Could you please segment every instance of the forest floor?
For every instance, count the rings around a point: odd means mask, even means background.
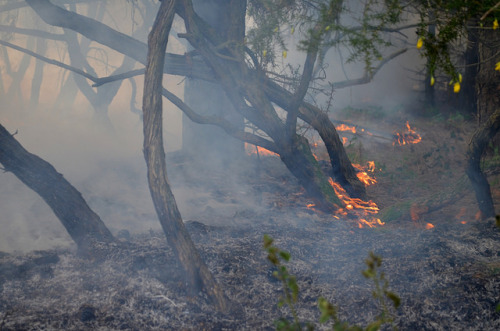
[[[90,259],[79,257],[72,249],[58,249],[20,254],[1,253],[0,258],[0,330],[46,330],[273,330],[276,318],[290,316],[289,309],[276,306],[282,293],[262,246],[263,234],[270,234],[277,246],[290,252],[292,257],[287,266],[296,277],[300,290],[297,311],[302,321],[318,322],[317,300],[321,295],[337,306],[340,319],[363,326],[373,320],[380,311],[372,296],[372,284],[361,275],[370,250],[383,258],[382,270],[389,282],[389,289],[401,297],[401,306],[393,312],[395,325],[402,330],[500,330],[500,313],[495,310],[500,301],[500,232],[493,222],[477,220],[478,207],[471,188],[458,192],[455,199],[431,210],[421,203],[432,196],[447,195],[464,176],[464,154],[475,123],[459,114],[407,118],[408,114],[396,110],[389,116],[375,107],[342,111],[335,119],[358,125],[358,134],[342,134],[349,140],[346,149],[353,163],[364,165],[374,160],[376,183],[367,187],[368,196],[383,212],[394,206],[400,206],[403,211],[396,217],[389,217],[382,226],[360,228],[357,219],[326,214],[308,207],[311,202],[276,156],[252,155],[245,160],[246,167],[229,186],[227,171],[190,171],[188,164],[176,155],[167,162],[172,185],[182,185],[190,199],[183,202],[192,208],[185,223],[202,256],[229,298],[241,312],[230,316],[215,312],[211,306],[186,291],[184,278],[162,233],[158,231],[131,235],[126,231],[118,232],[119,243],[100,248],[100,254]],[[484,164],[491,186],[496,210],[500,210],[500,158],[494,148]],[[393,145],[392,137],[395,131],[403,131],[407,120],[422,139],[418,144]],[[319,145],[315,152],[320,159],[326,156]],[[317,329],[327,329],[329,325],[317,325]]]

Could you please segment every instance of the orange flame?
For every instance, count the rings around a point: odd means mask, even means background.
[[[430,223],[427,223],[425,227],[425,229],[429,230],[430,229],[434,228],[434,225]]]
[[[364,201],[360,199],[356,198],[350,198],[344,189],[330,177],[329,180],[330,185],[332,186],[337,196],[344,204],[344,208],[340,208],[337,212],[337,214],[346,216],[348,212],[357,216],[358,222],[358,227],[363,228],[364,226],[373,227],[386,224],[379,219],[374,217],[368,220],[367,217],[371,214],[377,214],[379,210],[378,206],[372,201]]]
[[[366,170],[371,171],[369,172],[374,172],[375,168],[374,161],[368,161],[366,168],[358,164],[353,164],[353,168],[354,167],[360,171],[356,174],[358,178],[361,182],[362,182],[367,186],[377,183],[377,180],[369,175]]]
[[[368,171],[370,172],[374,172],[375,170],[375,162],[373,161],[369,161],[367,162],[368,166]]]
[[[342,142],[344,146],[348,141],[348,138],[346,137],[342,137]]]
[[[248,155],[257,154],[263,156],[279,156],[279,155],[262,147],[253,145],[248,143],[245,143],[245,148],[246,152]]]
[[[341,131],[349,131],[353,133],[354,135],[356,132],[356,127],[352,126],[350,126],[343,124],[341,124],[336,126],[336,130]]]
[[[422,139],[420,135],[414,130],[413,130],[409,124],[409,120],[406,123],[406,132],[401,133],[397,132],[396,132],[394,136],[393,147],[397,143],[398,145],[415,144],[419,143]]]

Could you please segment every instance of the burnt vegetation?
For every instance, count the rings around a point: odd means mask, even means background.
[[[19,214],[14,203],[1,205],[0,220],[6,232],[0,255],[0,330],[38,329],[223,330],[376,330],[380,329],[427,330],[492,330],[500,328],[500,216],[496,215],[500,207],[499,102],[500,70],[498,21],[500,8],[497,2],[381,1],[168,0],[91,1],[21,0],[0,2],[0,96],[6,113],[0,113],[0,158],[5,186],[14,191],[23,183],[44,201],[22,206],[29,220],[29,237],[15,237]],[[62,223],[64,230],[45,230],[50,239],[39,235],[47,216]],[[12,193],[2,188],[0,199]],[[385,80],[377,80],[387,67]]]

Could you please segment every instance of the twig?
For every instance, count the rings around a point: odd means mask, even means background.
[[[481,21],[485,19],[486,19],[487,16],[494,10],[500,6],[500,0],[497,4],[492,7],[484,14],[483,15],[480,19]]]
[[[29,55],[34,57],[42,61],[46,62],[50,64],[55,65],[76,73],[85,77],[92,81],[96,81],[98,79],[93,76],[81,70],[68,65],[63,63],[59,61],[53,60],[38,54],[27,49],[10,43],[2,40],[0,40],[0,44],[11,48]]]
[[[343,81],[332,83],[333,88],[343,88],[351,86],[360,85],[368,83],[372,80],[375,74],[388,62],[398,56],[404,53],[409,49],[404,48],[397,51],[387,57],[383,60],[370,72],[365,72],[364,76],[360,78]]]
[[[119,74],[101,78],[97,78],[94,80],[92,80],[96,83],[91,86],[94,87],[98,87],[100,86],[114,81],[127,79],[130,78],[141,75],[144,75],[145,71],[145,68],[142,68]]]

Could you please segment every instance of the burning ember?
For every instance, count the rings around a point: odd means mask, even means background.
[[[336,130],[341,131],[348,131],[354,134],[357,132],[355,126],[350,126],[343,124],[341,124],[336,126]]]
[[[353,168],[354,167],[360,171],[356,174],[358,178],[361,182],[362,182],[367,186],[377,183],[377,180],[369,175],[368,172],[372,172],[373,173],[375,169],[375,166],[374,161],[369,161],[368,160],[366,168],[358,164],[353,164]]]
[[[245,143],[245,150],[248,155],[257,154],[255,155],[270,156],[279,156],[279,155],[262,147],[253,145],[251,144]]]
[[[401,146],[402,145],[411,144],[415,144],[419,143],[422,139],[420,135],[414,130],[410,127],[409,122],[408,120],[406,123],[406,132],[401,133],[397,132],[394,135],[393,142],[393,146],[397,144]]]
[[[379,207],[371,200],[367,202],[360,199],[354,198],[350,198],[346,192],[338,183],[334,182],[332,178],[329,178],[329,182],[339,199],[343,202],[345,207],[338,210],[337,214],[344,216],[348,214],[356,216],[358,223],[358,227],[362,228],[366,226],[371,227],[375,227],[379,225],[383,225],[386,224],[378,218],[372,217],[370,216],[379,213]]]

